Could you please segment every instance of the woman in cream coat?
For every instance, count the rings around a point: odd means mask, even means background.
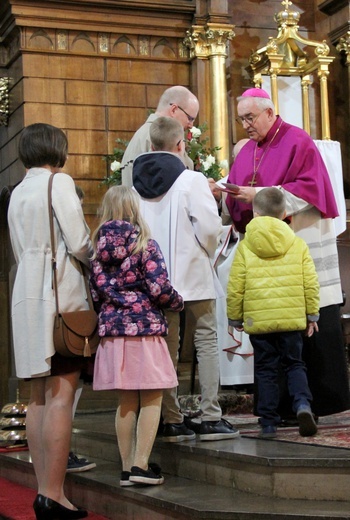
[[[53,344],[53,330],[55,311],[55,297],[52,286],[51,245],[48,206],[48,185],[50,174],[55,173],[52,190],[52,204],[53,208],[60,311],[86,310],[88,306],[80,261],[88,266],[92,250],[89,233],[76,192],[73,178],[63,173],[58,173],[65,163],[67,156],[67,138],[61,130],[50,125],[38,123],[29,126],[22,132],[19,145],[19,157],[27,170],[25,178],[13,191],[10,202],[8,217],[11,241],[17,265],[17,271],[12,298],[12,324],[17,377],[31,380],[31,392],[26,421],[28,443],[38,483],[38,494],[33,505],[37,519],[60,518],[83,518],[88,514],[85,510],[74,507],[65,496],[63,488],[69,451],[72,425],[72,405],[83,361],[79,358],[65,358],[56,353]]]

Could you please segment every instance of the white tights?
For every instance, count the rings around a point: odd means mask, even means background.
[[[148,470],[148,463],[157,432],[160,418],[162,398],[163,390],[119,390],[118,395],[119,401],[115,420],[115,424],[119,450],[122,462],[123,471],[130,471],[132,466],[137,466],[144,470]]]

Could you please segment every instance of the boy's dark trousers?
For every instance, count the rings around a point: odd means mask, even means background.
[[[258,416],[260,416],[260,422],[263,427],[269,425],[278,425],[280,421],[280,417],[277,411],[279,402],[279,385],[278,380],[279,366],[281,366],[286,375],[288,391],[293,400],[293,409],[295,413],[300,405],[310,405],[312,397],[308,384],[305,364],[302,359],[302,351],[303,343],[300,331],[293,331],[291,332],[283,332],[264,334],[253,334],[249,336],[254,349],[254,374],[258,392],[256,410]]]

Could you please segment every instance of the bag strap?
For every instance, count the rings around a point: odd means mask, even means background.
[[[53,180],[55,173],[52,173],[49,178],[48,187],[48,201],[49,219],[50,227],[51,247],[52,257],[51,261],[52,273],[53,279],[52,277],[53,288],[55,296],[56,312],[56,316],[58,319],[59,311],[58,293],[57,286],[57,270],[56,253],[54,231],[53,215],[52,200],[52,188]]]
[[[50,230],[51,244],[52,258],[51,262],[53,278],[53,289],[55,294],[56,314],[57,319],[59,315],[58,286],[57,281],[57,271],[56,250],[55,245],[54,224],[53,219],[52,196],[52,190],[53,180],[55,173],[51,173],[48,184],[48,206],[49,216]],[[93,304],[90,290],[88,284],[87,279],[84,273],[84,266],[79,260],[79,263],[84,281],[87,297],[90,309],[93,310],[94,308]]]

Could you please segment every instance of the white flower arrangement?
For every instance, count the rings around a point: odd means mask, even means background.
[[[219,162],[217,160],[216,154],[221,148],[219,147],[207,148],[208,136],[201,140],[201,136],[207,131],[207,126],[205,123],[198,127],[193,126],[187,134],[186,145],[187,153],[194,163],[194,169],[203,173],[208,178],[212,178],[217,182],[222,176],[222,170],[228,170],[228,161],[224,160]]]
[[[122,170],[121,161],[123,157],[124,153],[129,141],[117,138],[116,142],[119,146],[114,148],[113,153],[109,155],[104,156],[102,160],[105,160],[109,166],[110,173],[102,180],[102,184],[109,186],[121,184],[121,174]]]
[[[222,176],[222,170],[228,171],[228,160],[217,162],[216,152],[222,149],[218,147],[208,148],[207,144],[209,137],[202,138],[203,134],[207,131],[207,126],[205,122],[204,124],[197,127],[193,126],[186,136],[186,149],[188,154],[194,163],[194,169],[203,173],[208,178],[212,178],[217,182]],[[122,168],[121,163],[128,141],[119,138],[115,141],[119,145],[113,149],[113,153],[102,158],[108,163],[110,172],[102,181],[102,184],[109,186],[116,184],[121,185],[121,178]]]

